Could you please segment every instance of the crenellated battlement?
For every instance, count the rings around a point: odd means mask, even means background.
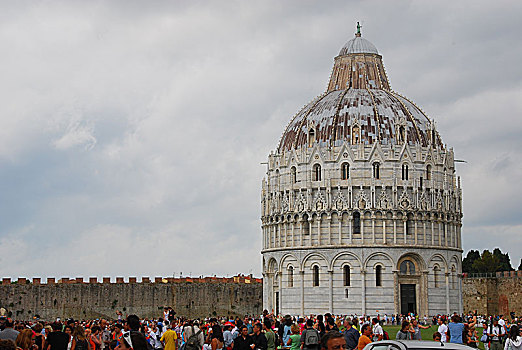
[[[226,283],[245,284],[262,283],[262,279],[253,277],[253,275],[244,275],[240,274],[232,277],[218,277],[214,276],[202,277],[155,277],[152,279],[149,277],[142,277],[139,279],[136,277],[130,277],[126,278],[122,277],[102,277],[101,280],[97,277],[90,277],[87,279],[83,277],[74,277],[76,278],[63,277],[57,280],[55,277],[49,277],[45,279],[38,277],[34,277],[31,279],[24,277],[19,277],[15,280],[10,278],[2,278],[1,284],[4,285],[18,284],[23,285],[27,284],[40,285],[69,284],[150,284],[193,283]]]

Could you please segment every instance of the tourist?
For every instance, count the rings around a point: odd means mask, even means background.
[[[500,326],[499,324],[499,320],[496,318],[494,318],[493,321],[488,330],[488,335],[490,343],[490,350],[502,350],[502,337],[506,334],[505,331],[504,327]]]
[[[443,343],[447,342],[447,334],[448,328],[443,319],[441,318],[443,317],[439,317],[438,320],[438,328],[437,333],[438,331],[441,335],[441,342]]]
[[[243,325],[239,327],[239,336],[234,339],[233,348],[235,350],[252,350],[251,345],[253,341],[251,337],[248,333],[248,329],[247,326]]]
[[[405,320],[402,322],[401,329],[397,332],[396,339],[397,340],[411,340],[412,338],[412,333],[410,327],[410,322]]]
[[[66,325],[64,328],[64,332],[68,337],[67,350],[71,350],[72,346],[72,342],[73,338],[72,336],[73,332],[73,329],[71,325]]]
[[[513,324],[510,328],[508,337],[507,338],[505,343],[504,350],[522,350],[522,338],[520,334],[520,329],[517,325]]]
[[[292,333],[289,338],[287,344],[285,345],[290,346],[290,350],[296,350],[300,349],[301,345],[301,338],[299,326],[295,324],[294,323],[291,327],[291,331]]]
[[[226,322],[224,326],[223,339],[224,337],[224,346],[226,349],[227,350],[232,350],[232,346],[234,339],[234,337],[231,331],[234,325],[230,322]]]
[[[5,339],[7,340],[0,340],[0,350],[16,350],[16,345],[14,341],[9,339]]]
[[[114,326],[114,330],[112,334],[112,340],[116,340],[118,343],[119,344],[123,335],[123,325],[122,327],[121,323],[116,323]]]
[[[196,321],[189,320],[185,325],[182,330],[182,346],[187,343],[187,342],[194,333],[197,337],[197,344],[200,350],[202,348],[205,341],[205,337],[202,331],[199,327],[199,323]]]
[[[35,334],[34,337],[34,343],[38,348],[38,350],[43,350],[43,348],[45,341],[45,337],[42,333],[43,328],[44,329],[43,325],[39,322],[33,326],[33,330]]]
[[[94,346],[93,348],[96,350],[101,350],[102,345],[103,343],[102,334],[102,330],[100,326],[98,325],[96,325],[92,327],[91,343],[92,345],[93,342]]]
[[[145,337],[141,336],[138,332],[126,331],[122,333],[121,340],[114,350],[148,350],[148,345],[145,339]]]
[[[262,332],[262,327],[261,323],[255,323],[253,327],[253,333],[251,336],[253,341],[253,345],[252,349],[257,350],[267,350],[267,340],[265,336]]]
[[[31,350],[33,347],[34,342],[33,337],[33,331],[30,329],[25,329],[18,333],[15,343],[18,349],[19,350]]]
[[[177,340],[178,338],[176,332],[172,329],[172,325],[168,322],[170,321],[165,321],[167,325],[167,329],[160,338],[160,341],[164,347],[165,350],[176,350],[177,348]]]
[[[308,319],[306,322],[306,329],[302,331],[301,338],[301,348],[304,350],[318,350],[320,343],[320,336],[318,331],[313,327],[314,323],[312,319]]]
[[[421,329],[426,329],[430,328],[430,326],[426,326],[420,325],[416,319],[415,319],[411,322],[411,326],[414,332],[412,336],[413,340],[422,340],[421,331]]]
[[[358,342],[357,349],[359,350],[363,350],[366,345],[372,342],[371,339],[372,330],[369,324],[364,324],[361,329],[361,335]]]
[[[465,325],[466,339],[466,345],[473,348],[478,348],[478,336],[476,330],[474,326],[470,327],[469,325]]]
[[[12,319],[11,318],[7,318],[5,322],[5,328],[1,331],[0,332],[0,339],[3,340],[9,340],[16,341],[19,332],[14,329],[13,330],[14,324],[14,323]]]
[[[346,342],[347,350],[353,350],[357,348],[358,343],[360,335],[359,331],[355,328],[353,319],[347,318],[345,320],[345,326],[346,328],[343,334]]]
[[[209,330],[209,334],[208,338],[211,348],[211,350],[222,350],[224,345],[224,339],[221,327],[215,322]]]
[[[480,339],[480,340],[483,344],[485,350],[489,350],[489,338],[487,334],[487,332],[488,324],[485,322],[482,323],[483,331],[482,335]]]
[[[317,318],[316,328],[319,332],[319,334],[321,338],[325,335],[326,331],[326,327],[323,321],[323,315],[318,315]]]
[[[275,334],[272,329],[272,323],[271,319],[267,318],[265,318],[263,322],[263,328],[265,333],[264,333],[267,340],[267,350],[275,350],[276,348],[276,338]]]
[[[384,336],[383,330],[377,318],[373,318],[372,321],[372,337],[373,341],[379,341],[383,339],[383,334]]]
[[[464,324],[463,324],[460,316],[455,314],[451,317],[451,321],[448,325],[448,329],[450,334],[450,338],[449,342],[451,343],[464,344],[463,340],[464,328]]]
[[[73,333],[73,338],[72,343],[71,350],[92,350],[88,341],[86,337],[84,328],[79,325],[74,328]]]
[[[52,325],[52,332],[47,335],[46,342],[46,350],[67,350],[68,346],[71,336],[66,333],[61,331],[62,325],[58,322],[54,322]]]
[[[321,345],[320,343],[321,350],[342,350],[346,347],[346,343],[345,342],[344,337],[340,332],[336,331],[330,331],[332,332],[327,332],[323,338],[321,340]]]

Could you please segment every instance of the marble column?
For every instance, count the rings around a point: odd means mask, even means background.
[[[328,270],[329,276],[329,312],[334,313],[333,306],[333,270]]]
[[[299,273],[300,273],[301,287],[301,296],[300,315],[303,316],[304,316],[304,279],[304,275],[305,271],[304,270],[300,270]]]

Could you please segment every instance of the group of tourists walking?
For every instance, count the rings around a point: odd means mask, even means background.
[[[300,350],[362,350],[372,342],[389,339],[390,323],[401,322],[399,331],[390,338],[397,340],[422,340],[422,330],[437,327],[431,340],[463,344],[476,348],[481,341],[486,350],[522,350],[522,341],[520,329],[520,318],[508,321],[502,317],[478,317],[474,315],[439,315],[433,318],[430,326],[428,318],[420,319],[414,315],[404,315],[388,317],[350,316],[333,315],[329,313],[304,317],[272,315],[266,311],[261,315],[252,317],[189,319],[177,317],[171,308],[165,308],[162,318],[152,319],[141,319],[135,315],[128,315],[125,319],[120,312],[115,320],[102,319],[85,321],[72,320],[48,322],[38,321],[14,321],[8,318],[0,318],[0,350],[206,350],[273,350],[277,349]],[[482,327],[481,337],[476,331]]]

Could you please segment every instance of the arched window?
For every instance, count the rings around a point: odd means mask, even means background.
[[[376,285],[377,287],[381,287],[382,285],[382,267],[381,265],[377,265],[375,269],[376,280]]]
[[[373,165],[373,176],[375,179],[379,179],[380,177],[380,164],[378,162],[374,162]]]
[[[341,179],[343,180],[347,180],[349,177],[349,164],[347,163],[343,163],[341,169]]]
[[[350,286],[350,267],[347,265],[346,264],[343,268],[343,278],[344,286]]]
[[[312,127],[312,129],[310,129],[309,134],[309,147],[311,147],[315,141],[315,131]]]
[[[403,275],[414,275],[415,273],[415,266],[412,261],[408,260],[405,260],[401,263],[400,268],[400,274]]]
[[[360,234],[361,232],[360,214],[359,212],[355,212],[353,215],[353,233],[356,234]]]
[[[313,286],[315,287],[319,286],[319,266],[315,265],[313,268]]]
[[[297,167],[293,166],[291,168],[291,183],[295,184],[296,182],[297,184],[297,175],[296,168]]]
[[[427,165],[426,170],[426,180],[429,180],[427,181],[431,180],[431,173],[432,169],[431,165]]]
[[[456,276],[456,270],[455,266],[452,266],[451,271],[451,288],[456,289],[457,289]]]
[[[402,167],[402,180],[408,180],[409,174],[409,168],[407,164],[403,164]]]
[[[312,177],[313,181],[321,181],[321,166],[318,164],[314,164],[312,173],[313,171]]]
[[[433,269],[434,277],[434,287],[437,288],[439,287],[439,277],[440,269],[436,264]]]
[[[293,274],[294,270],[293,266],[289,266],[288,271],[288,287],[293,287]]]

